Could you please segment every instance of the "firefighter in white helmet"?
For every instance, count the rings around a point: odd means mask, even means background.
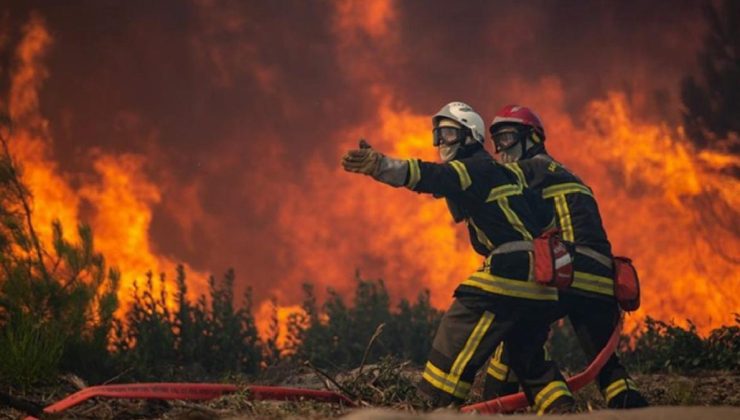
[[[483,148],[485,132],[483,119],[468,105],[461,102],[450,102],[432,117],[433,146],[437,146],[442,163],[425,162],[418,159],[397,159],[386,156],[364,144],[358,149],[351,150],[343,157],[342,164],[346,171],[365,174],[383,183],[445,198],[456,222],[466,222],[472,247],[486,259],[482,268],[460,283],[454,294],[454,301],[443,317],[426,364],[420,388],[438,406],[460,403],[466,399],[477,370],[484,365],[497,346],[505,340],[515,356],[510,361],[512,368],[519,376],[529,400],[539,412],[568,411],[573,405],[572,395],[554,363],[536,357],[546,339],[549,324],[556,318],[558,289],[534,282],[532,278],[532,258],[531,243],[542,231],[515,175],[493,159]],[[525,248],[514,246],[509,244],[524,244]]]

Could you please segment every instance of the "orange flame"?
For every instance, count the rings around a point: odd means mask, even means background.
[[[681,323],[690,318],[704,334],[716,326],[733,323],[733,312],[740,308],[740,271],[732,258],[740,254],[740,239],[737,235],[737,210],[740,205],[740,180],[722,174],[721,167],[740,164],[738,157],[706,152],[698,153],[687,142],[680,127],[676,130],[637,121],[630,113],[623,95],[613,93],[606,100],[593,102],[588,109],[593,115],[586,133],[584,153],[593,160],[604,169],[599,173],[589,172],[582,174],[594,188],[615,250],[633,257],[641,273],[643,292],[643,307],[629,324],[633,326],[646,315]],[[603,170],[612,170],[611,176]]]
[[[740,285],[735,257],[740,243],[737,226],[738,182],[718,171],[717,165],[737,165],[736,157],[692,150],[680,129],[639,120],[633,116],[624,95],[616,93],[587,105],[584,120],[576,120],[564,109],[565,95],[558,80],[547,76],[536,86],[516,80],[510,89],[522,101],[526,101],[545,117],[549,149],[594,188],[615,252],[634,257],[643,281],[643,308],[628,319],[628,328],[635,328],[645,316],[682,323],[690,318],[704,335],[714,327],[733,322],[733,313],[740,305]],[[443,202],[397,190],[340,171],[317,157],[309,166],[305,182],[285,194],[277,219],[293,261],[300,261],[296,268],[287,268],[281,293],[294,297],[296,285],[307,279],[347,294],[351,289],[349,269],[344,263],[360,260],[359,267],[365,275],[385,277],[393,295],[412,297],[422,288],[431,288],[434,305],[445,308],[456,285],[481,261],[468,247],[466,234],[452,223]],[[429,138],[430,117],[409,112],[394,96],[390,84],[372,82],[370,91],[380,105],[375,115],[368,116],[366,124],[342,135],[342,143],[335,152],[337,159],[343,150],[353,146],[345,140],[367,135],[375,148],[398,157],[413,156],[436,160]],[[392,31],[379,38],[372,35],[381,30],[388,32],[393,25],[375,27],[353,19],[352,9],[339,6],[337,31],[340,42],[339,56],[355,54],[360,59],[348,61],[347,72],[364,81],[376,74],[371,61],[365,60],[356,34],[362,31],[379,50],[390,48],[386,37],[393,37]],[[381,22],[394,17],[392,8],[386,8]]]
[[[282,350],[282,354],[287,355],[287,350],[284,350],[288,336],[288,323],[291,316],[295,315],[306,316],[305,311],[298,305],[292,305],[286,306],[276,305],[271,301],[264,301],[257,309],[255,313],[256,326],[262,340],[275,339],[277,347]]]
[[[52,41],[42,18],[34,15],[24,29],[24,35],[16,50],[17,64],[12,74],[8,108],[13,123],[13,135],[9,144],[12,155],[22,163],[24,181],[33,194],[33,223],[42,241],[50,248],[52,241],[52,221],[58,218],[69,232],[80,222],[79,210],[83,202],[89,202],[95,214],[89,222],[95,233],[96,249],[106,256],[108,264],[122,269],[121,296],[125,308],[128,298],[128,292],[135,281],[148,271],[174,273],[176,263],[168,258],[156,255],[150,248],[149,228],[152,216],[152,206],[160,200],[159,189],[142,175],[146,161],[142,156],[127,155],[117,156],[103,154],[93,155],[94,167],[100,178],[89,182],[83,181],[78,189],[73,188],[70,176],[61,173],[50,149],[52,139],[47,129],[48,123],[39,113],[39,91],[47,75],[42,60]],[[190,269],[196,278],[202,274]],[[191,293],[196,294],[201,290],[196,287]]]
[[[365,277],[384,278],[393,297],[413,297],[424,288],[431,289],[434,306],[446,307],[457,284],[479,265],[482,259],[471,251],[465,229],[453,224],[443,201],[394,189],[342,171],[337,163],[341,154],[363,135],[379,150],[397,157],[419,157],[432,161],[437,159],[430,141],[430,115],[415,112],[394,95],[393,84],[375,63],[378,52],[398,57],[396,10],[393,2],[337,2],[334,28],[340,65],[350,80],[369,86],[366,100],[379,106],[353,129],[337,134],[334,146],[307,157],[308,165],[295,182],[277,179],[268,171],[256,171],[256,192],[272,197],[281,192],[275,205],[258,202],[264,212],[274,212],[273,232],[281,243],[272,256],[283,264],[280,278],[263,286],[262,293],[276,296],[282,305],[277,318],[284,319],[299,308],[291,305],[299,300],[301,281],[313,281],[319,293],[331,286],[347,297],[353,289],[352,274],[357,267]],[[737,258],[740,244],[736,217],[740,190],[737,179],[725,175],[721,168],[738,165],[738,157],[712,152],[697,152],[690,147],[680,127],[670,127],[636,118],[624,95],[616,92],[585,107],[587,118],[577,119],[564,109],[565,95],[557,79],[549,77],[534,85],[515,79],[506,93],[535,108],[545,119],[549,149],[594,188],[615,251],[635,258],[643,283],[643,308],[628,320],[632,328],[648,315],[664,320],[692,318],[702,332],[733,321],[732,313],[740,307],[740,282]],[[38,92],[47,75],[42,61],[52,41],[41,18],[33,17],[25,29],[25,35],[17,50],[17,65],[12,74],[9,110],[17,125],[11,149],[25,165],[25,179],[35,196],[34,220],[45,240],[50,240],[50,221],[58,217],[66,227],[78,223],[83,203],[89,203],[95,212],[91,219],[98,249],[124,271],[123,290],[147,270],[173,272],[174,261],[154,251],[149,231],[153,208],[162,198],[162,190],[145,176],[147,161],[143,156],[93,154],[95,179],[81,179],[81,186],[73,189],[73,175],[61,173],[51,151],[47,122],[40,114]],[[263,302],[256,313],[262,334],[269,328],[270,304]],[[205,210],[197,209],[186,215],[175,215],[184,227],[192,226],[192,218],[202,216]],[[262,153],[277,157],[284,152],[277,141],[266,146]],[[271,88],[275,83],[255,64],[256,76]],[[196,187],[188,191],[188,201],[197,201]],[[275,158],[264,165],[280,165]]]
[[[740,308],[740,273],[730,257],[740,255],[740,245],[733,210],[739,208],[740,186],[737,179],[722,174],[719,167],[740,163],[736,157],[692,150],[680,130],[637,121],[631,116],[624,95],[614,94],[603,100],[592,102],[588,108],[589,119],[580,127],[560,109],[548,110],[544,114],[549,125],[548,138],[555,157],[561,159],[594,189],[615,253],[633,257],[642,278],[643,307],[628,319],[627,328],[635,328],[645,316],[682,323],[690,318],[704,335],[712,328],[733,322],[733,312]],[[423,288],[431,288],[434,305],[445,308],[456,285],[480,263],[480,258],[470,250],[466,233],[452,223],[444,202],[378,184],[369,179],[343,173],[335,166],[323,164],[317,159],[310,167],[308,184],[287,195],[279,215],[279,227],[285,230],[288,246],[302,264],[286,273],[285,285],[297,285],[303,279],[312,279],[320,285],[331,286],[348,295],[351,288],[349,267],[342,262],[363,258],[359,266],[363,274],[387,278],[392,295],[412,297]],[[398,157],[416,156],[436,160],[429,138],[430,119],[396,107],[392,113],[384,105],[378,110],[379,128],[365,127],[365,132],[376,133],[369,140],[376,148]],[[344,232],[344,237],[335,237],[334,232]],[[345,138],[360,137],[349,132]],[[325,180],[334,179],[329,189]],[[706,219],[708,211],[716,220]]]

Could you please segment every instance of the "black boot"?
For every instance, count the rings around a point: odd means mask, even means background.
[[[570,396],[561,396],[554,401],[545,409],[543,413],[537,413],[540,414],[561,414],[576,413],[575,400]]]
[[[636,390],[629,389],[619,393],[609,400],[608,407],[614,409],[627,409],[648,407],[650,405],[645,398]]]

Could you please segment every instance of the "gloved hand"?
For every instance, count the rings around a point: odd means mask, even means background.
[[[342,159],[342,165],[345,170],[349,172],[360,173],[373,176],[377,174],[379,169],[383,154],[375,150],[362,138],[359,143],[359,149],[354,149],[347,152]]]

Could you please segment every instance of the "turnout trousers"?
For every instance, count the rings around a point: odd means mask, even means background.
[[[619,320],[620,311],[616,302],[612,299],[591,298],[575,293],[561,293],[559,304],[562,308],[563,312],[569,316],[580,344],[589,361],[593,360],[605,345],[610,337]],[[519,383],[511,362],[515,349],[507,344],[501,344],[497,349],[488,366],[484,392],[484,399],[490,399],[517,392]],[[635,382],[630,377],[616,354],[613,354],[598,375],[598,385],[609,407],[617,408],[624,404],[617,404],[618,396],[624,396],[627,391],[638,392]],[[539,354],[535,357],[547,359],[544,349],[540,349]]]
[[[436,407],[463,403],[467,397],[477,372],[488,360],[498,345],[505,340],[509,350],[509,365],[522,379],[522,385],[529,400],[539,412],[547,412],[549,408],[572,403],[572,396],[554,362],[539,357],[548,335],[549,324],[557,318],[557,302],[543,302],[534,307],[512,298],[510,302],[478,296],[458,295],[442,319],[434,339],[419,388]]]

